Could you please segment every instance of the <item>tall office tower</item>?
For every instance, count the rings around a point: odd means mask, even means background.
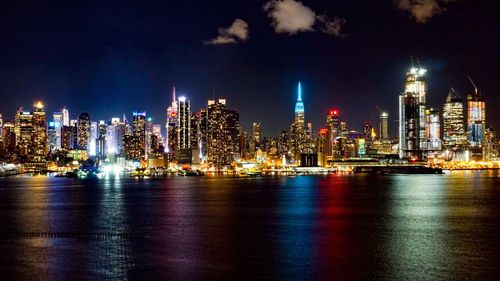
[[[76,139],[75,141],[76,131],[77,131],[75,126],[64,126],[63,124],[61,131],[61,147],[62,149],[67,150],[74,149],[75,147]]]
[[[48,123],[47,130],[48,149],[50,153],[56,149],[61,149],[56,147],[59,145],[57,143],[58,140],[56,139],[58,138],[57,134],[57,130],[55,129],[55,125],[53,121]]]
[[[97,125],[97,132],[95,140],[96,149],[96,153],[95,155],[99,157],[101,159],[105,159],[107,155],[106,137],[107,133],[107,126],[105,121],[101,119]]]
[[[480,94],[476,88],[474,93],[467,96],[467,139],[470,152],[473,160],[483,160],[483,146],[484,136],[486,125],[486,112],[485,110],[486,106],[484,97]]]
[[[146,112],[133,112],[133,135],[135,138],[135,146],[136,153],[134,159],[138,160],[142,160],[140,159],[147,156],[145,154],[146,152]]]
[[[151,117],[147,117],[145,123],[145,155],[146,159],[149,159],[149,154],[152,153],[152,147],[153,127],[153,121]],[[157,141],[157,140],[158,139],[154,140]]]
[[[315,138],[316,152],[318,156],[318,165],[321,166],[325,167],[327,165],[326,156],[325,152],[326,152],[327,147],[327,143],[326,143],[328,132],[327,128],[321,128],[318,132],[316,140]]]
[[[228,147],[228,143],[231,138],[229,132],[227,118],[226,99],[220,99],[218,100],[209,100],[207,110],[207,161],[213,165],[217,169],[219,169],[231,162],[229,152],[231,147]]]
[[[465,149],[467,142],[466,134],[464,124],[464,108],[463,101],[459,95],[452,89],[451,89],[446,99],[443,109],[443,144],[445,148],[455,151]]]
[[[331,157],[335,158],[339,156],[339,149],[337,140],[340,136],[339,111],[336,109],[332,109],[328,111],[326,119],[326,128],[325,145],[325,149],[324,151],[325,157]]]
[[[115,131],[115,135],[114,137],[116,141],[115,144],[116,144],[115,153],[118,155],[124,155],[124,138],[126,134],[126,126],[124,122],[123,121],[119,121],[115,123],[114,122]]]
[[[2,136],[1,134],[2,139],[4,155],[4,159],[8,161],[12,161],[15,160],[16,152],[16,140],[15,127],[13,123],[9,122],[5,122],[3,125]]]
[[[34,162],[41,162],[46,160],[48,152],[47,126],[46,114],[44,110],[44,106],[40,101],[34,104],[35,109],[33,115],[33,122],[32,145],[32,158]]]
[[[91,119],[89,114],[85,112],[80,114],[78,118],[77,125],[77,139],[78,149],[90,151],[91,131]],[[91,155],[95,155],[95,153],[88,153]],[[94,139],[96,138],[91,138]]]
[[[379,138],[382,140],[387,140],[388,138],[388,122],[389,114],[386,112],[381,111],[379,118]]]
[[[116,138],[116,126],[119,122],[119,118],[112,118],[112,121],[106,125],[106,134],[105,138],[106,142],[106,151],[107,155],[114,154],[116,154],[117,141]]]
[[[150,153],[158,154],[162,155],[164,152],[163,140],[162,133],[162,125],[158,124],[153,124],[152,130],[151,143],[151,151]]]
[[[199,152],[198,136],[199,126],[199,114],[196,112],[191,112],[190,117],[190,145],[192,150],[197,150],[198,154]]]
[[[54,148],[59,149],[61,148],[61,129],[63,125],[63,116],[61,112],[54,112],[53,115],[53,124],[55,135],[55,143]]]
[[[203,108],[202,108],[198,114],[198,148],[200,155],[199,155],[202,162],[206,161],[208,153],[207,149],[208,145],[208,119],[207,110]]]
[[[432,152],[436,152],[441,151],[442,147],[441,139],[440,112],[437,110],[431,108],[431,109],[426,110],[426,116],[425,114],[426,123],[425,121],[426,127],[426,137],[428,142],[427,147],[428,151]]]
[[[484,146],[483,153],[484,157],[483,157],[485,161],[491,161],[495,160],[498,156],[498,142],[496,137],[496,133],[494,132],[493,128],[489,127],[485,129],[484,138]]]
[[[300,158],[299,154],[302,152],[306,137],[305,134],[305,116],[304,105],[302,99],[302,89],[301,84],[299,81],[297,91],[297,99],[295,107],[295,113],[294,120],[290,127],[290,131],[291,139],[290,137],[291,145],[291,150],[292,156],[296,159]]]
[[[248,139],[249,137],[247,132],[245,131],[243,131],[240,135],[239,141],[240,155],[242,157],[246,157],[247,154],[249,150],[249,143]]]
[[[30,112],[23,111],[22,108],[17,111],[16,116],[15,125],[16,139],[18,159],[22,162],[27,161],[31,161],[32,151],[33,144],[32,146],[33,124],[33,114]]]
[[[183,96],[178,98],[177,109],[177,150],[186,149],[191,149],[191,122],[190,117],[191,113],[190,106],[190,100]]]
[[[277,139],[277,147],[278,153],[281,157],[282,156],[288,155],[290,150],[289,145],[290,141],[289,140],[290,137],[288,132],[286,131],[281,131]]]
[[[253,131],[252,135],[253,143],[254,141],[256,147],[259,147],[261,139],[261,123],[258,122],[254,122],[253,125]]]
[[[99,134],[98,132],[99,130],[98,123],[94,121],[93,120],[90,124],[90,138],[87,151],[88,151],[89,156],[97,156],[98,150],[98,138]]]
[[[70,126],[70,118],[68,109],[64,108],[61,111],[62,126]]]
[[[400,158],[425,159],[427,146],[425,116],[426,96],[426,88],[427,86],[425,78],[426,70],[422,68],[417,68],[413,67],[406,75],[405,82],[405,91],[399,95],[399,154]]]
[[[166,129],[165,152],[173,154],[177,147],[177,134],[176,136],[177,130],[177,109],[176,90],[173,86],[172,96],[172,100],[171,105],[167,108]]]
[[[239,141],[241,130],[239,118],[239,113],[235,110],[226,110],[227,122],[228,127],[229,137],[227,145],[229,149],[230,161],[239,160],[241,155],[239,153],[240,149],[239,145]]]

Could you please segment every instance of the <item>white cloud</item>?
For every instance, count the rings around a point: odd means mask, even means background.
[[[215,38],[204,42],[205,44],[210,45],[232,44],[236,44],[240,41],[244,41],[248,40],[249,36],[249,32],[248,23],[240,19],[236,19],[229,28],[219,28],[218,33],[219,35]]]
[[[425,23],[429,20],[436,15],[441,13],[445,10],[444,6],[449,2],[453,2],[456,0],[395,0],[395,5],[396,3],[398,9],[410,13],[410,15],[416,22],[421,23]]]
[[[322,15],[318,15],[311,8],[296,0],[271,0],[264,5],[264,9],[272,20],[271,26],[273,27],[276,33],[284,33],[292,35],[301,32],[311,32],[316,30],[316,28],[324,32],[325,33],[337,36],[343,36],[341,31],[342,27],[345,23],[345,19],[335,17],[332,21],[326,16]]]

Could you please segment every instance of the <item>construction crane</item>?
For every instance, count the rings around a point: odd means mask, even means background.
[[[472,79],[470,75],[467,76],[469,80],[473,86],[475,90],[476,96],[478,93],[478,89],[476,85]]]
[[[386,111],[385,111],[378,106],[374,106],[381,112],[379,113],[386,113]]]

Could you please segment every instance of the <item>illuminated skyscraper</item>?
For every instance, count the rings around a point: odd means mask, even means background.
[[[332,109],[328,111],[326,119],[326,131],[324,143],[324,156],[331,158],[337,158],[339,155],[338,139],[340,136],[340,134],[339,111],[336,109]]]
[[[1,138],[2,136],[3,152],[3,156],[5,160],[12,161],[15,159],[16,153],[16,136],[15,131],[14,124],[10,122],[6,122],[4,123],[3,124],[3,128]]]
[[[387,140],[388,138],[388,122],[389,114],[386,112],[382,112],[380,113],[379,126],[379,138],[382,140]]]
[[[176,113],[177,111],[177,150],[184,149],[191,149],[191,123],[190,117],[191,113],[190,106],[190,100],[183,96],[178,98],[177,108]]]
[[[227,128],[229,137],[227,141],[228,153],[230,157],[230,161],[236,160],[240,160],[240,150],[239,141],[241,129],[240,127],[239,114],[236,110],[230,110],[226,110]]]
[[[107,126],[105,120],[100,120],[97,126],[96,150],[96,155],[101,159],[106,159],[107,155],[107,138],[106,140],[107,132]]]
[[[63,116],[61,112],[54,112],[53,115],[53,123],[55,135],[55,147],[56,149],[60,149],[61,147],[61,134],[63,122]]]
[[[41,162],[45,161],[48,153],[48,146],[47,125],[46,114],[44,110],[44,106],[40,101],[34,104],[35,108],[33,115],[33,123],[32,146],[32,158],[34,162]]]
[[[68,109],[64,108],[61,111],[62,122],[62,126],[70,126],[70,118]]]
[[[76,138],[77,134],[77,130],[75,126],[62,126],[61,133],[61,148],[67,150],[73,149],[76,148],[76,144],[77,142]]]
[[[428,109],[426,112],[426,136],[428,143],[427,148],[429,152],[437,152],[441,150],[441,133],[440,118],[440,114],[438,110]]]
[[[31,150],[32,145],[33,125],[33,113],[25,111],[21,108],[16,113],[15,123],[16,145],[17,154],[18,158],[21,162],[28,161],[32,160],[30,156],[32,155]]]
[[[199,124],[200,120],[199,115],[197,112],[191,112],[190,121],[190,128],[191,148],[199,153],[199,145],[198,140]]]
[[[291,154],[294,159],[300,159],[300,155],[303,151],[304,145],[306,141],[305,126],[305,116],[304,105],[302,99],[302,87],[299,81],[297,91],[297,99],[295,107],[295,113],[294,120],[290,127]]]
[[[498,143],[495,132],[494,132],[493,128],[489,127],[485,129],[484,138],[483,144],[484,142],[483,155],[483,159],[486,161],[491,161],[495,160],[498,156]]]
[[[254,142],[256,147],[258,147],[260,143],[261,139],[261,123],[255,122],[254,121],[252,128],[253,128],[253,132],[252,136],[253,142]]]
[[[202,108],[198,114],[199,121],[198,130],[198,147],[200,155],[199,155],[202,162],[206,160],[207,160],[208,150],[207,152],[208,142],[208,117],[207,110],[203,108]]]
[[[77,137],[78,149],[90,151],[91,129],[91,119],[89,114],[85,112],[81,113],[78,119],[77,124]]]
[[[427,146],[425,116],[426,92],[427,83],[425,79],[426,69],[420,68],[413,68],[406,74],[405,83],[405,91],[399,95],[399,154],[400,158],[424,159],[426,155]]]
[[[119,118],[112,118],[112,121],[106,125],[106,137],[105,135],[106,143],[106,152],[108,155],[112,154],[116,154],[117,148],[116,150],[117,145],[116,132],[116,125],[119,124]]]
[[[445,148],[455,151],[465,149],[467,143],[466,132],[465,134],[464,108],[463,101],[457,93],[452,89],[451,89],[446,99],[443,109],[443,144]]]
[[[165,150],[166,153],[170,153],[174,154],[177,147],[176,141],[177,143],[177,109],[176,90],[173,86],[172,94],[172,98],[171,105],[167,109],[166,131]]]
[[[226,103],[226,99],[220,99],[216,100],[209,100],[207,110],[207,161],[213,165],[216,169],[220,169],[224,166],[229,164],[232,161],[231,156],[232,147],[230,130],[228,123]]]
[[[467,138],[469,149],[472,154],[472,159],[477,160],[483,160],[483,145],[484,137],[486,126],[486,114],[485,110],[486,106],[484,97],[480,94],[476,88],[474,93],[467,96]]]
[[[297,99],[297,101],[295,107],[295,123],[298,130],[304,130],[305,120],[305,116],[304,105],[302,99],[302,87],[300,81],[298,84]]]
[[[146,159],[146,112],[133,112],[133,135],[135,139],[135,155],[134,159],[139,160]]]

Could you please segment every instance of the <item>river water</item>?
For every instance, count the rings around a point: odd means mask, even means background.
[[[462,171],[436,175],[344,175],[247,178],[227,177],[169,177],[156,179],[116,178],[93,180],[82,180],[41,176],[0,177],[0,275],[3,280],[295,280],[497,280],[500,273],[500,173],[495,171],[472,172]]]

